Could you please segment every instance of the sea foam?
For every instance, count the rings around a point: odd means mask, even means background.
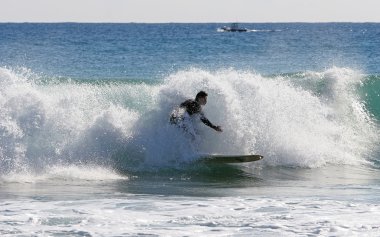
[[[279,165],[309,167],[317,167],[329,164],[364,164],[378,142],[377,130],[356,90],[364,78],[359,72],[343,68],[332,68],[323,72],[309,72],[302,75],[275,76],[267,77],[256,73],[231,70],[223,70],[212,72],[195,69],[179,72],[168,77],[161,88],[156,108],[161,108],[157,116],[166,116],[172,107],[179,103],[183,98],[192,98],[200,90],[206,90],[209,94],[208,103],[204,109],[209,119],[216,124],[220,124],[225,131],[220,134],[201,125],[199,129],[202,137],[202,142],[199,149],[206,153],[239,154],[261,154],[265,156],[263,163],[270,165]],[[153,125],[157,127],[163,127],[163,123]]]
[[[47,168],[56,165],[92,165],[104,167],[111,167],[122,170],[135,169],[144,169],[150,166],[171,166],[194,161],[196,152],[227,154],[261,154],[266,158],[258,164],[275,166],[317,167],[329,164],[349,164],[356,165],[366,163],[372,152],[377,149],[378,134],[376,126],[357,91],[364,78],[358,71],[342,68],[332,68],[322,72],[309,72],[286,75],[265,76],[254,72],[225,69],[214,71],[190,69],[171,74],[159,83],[152,84],[123,81],[112,83],[75,82],[70,80],[62,82],[44,82],[28,70],[18,71],[0,67],[0,133],[0,153],[1,173],[20,172],[46,172]],[[195,124],[199,134],[199,142],[194,144],[178,129],[168,123],[168,117],[172,109],[179,105],[184,99],[193,98],[199,90],[204,90],[209,94],[208,103],[204,108],[205,115],[214,123],[223,127],[223,133],[218,133],[200,123]]]

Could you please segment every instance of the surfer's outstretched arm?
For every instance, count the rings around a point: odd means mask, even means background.
[[[200,120],[206,125],[219,132],[222,132],[222,130],[220,126],[217,126],[213,124],[205,117],[203,113],[202,112]]]

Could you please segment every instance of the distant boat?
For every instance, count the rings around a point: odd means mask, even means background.
[[[228,32],[246,32],[249,30],[246,28],[239,28],[239,27],[238,23],[232,23],[230,27],[224,26],[218,29],[219,31]]]

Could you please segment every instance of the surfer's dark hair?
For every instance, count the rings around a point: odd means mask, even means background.
[[[197,99],[207,97],[208,95],[205,91],[202,91],[198,92],[195,98],[197,101]]]

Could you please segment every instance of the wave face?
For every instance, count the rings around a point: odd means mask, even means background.
[[[58,166],[78,165],[97,166],[120,170],[143,169],[153,166],[176,166],[194,160],[194,151],[187,137],[176,128],[168,124],[168,117],[172,109],[187,98],[193,98],[198,91],[205,90],[210,95],[204,110],[210,121],[223,127],[224,133],[217,133],[201,124],[196,124],[200,139],[197,150],[207,153],[241,154],[258,153],[266,156],[261,165],[279,166],[318,167],[328,164],[346,164],[357,165],[370,162],[378,153],[378,109],[374,101],[377,95],[369,91],[374,82],[378,84],[378,78],[365,76],[354,70],[345,68],[332,68],[322,72],[311,72],[269,76],[264,76],[254,72],[238,71],[232,69],[213,71],[190,69],[175,73],[155,84],[123,81],[114,82],[98,81],[62,81],[52,80],[47,82],[27,69],[15,70],[0,67],[0,174],[19,172],[41,173]]]

